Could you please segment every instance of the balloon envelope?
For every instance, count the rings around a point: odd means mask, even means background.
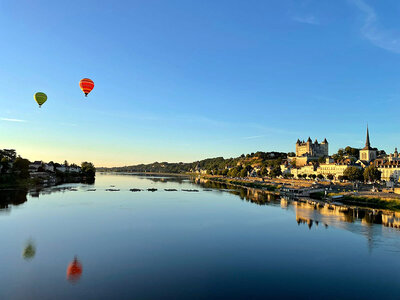
[[[41,92],[37,92],[36,94],[35,92],[34,98],[37,103],[38,103],[39,107],[41,107],[41,105],[45,103],[47,99],[47,95],[45,93]]]
[[[85,94],[86,97],[90,92],[91,92],[94,87],[94,83],[91,79],[87,78],[85,78],[80,81],[79,85],[81,89]]]

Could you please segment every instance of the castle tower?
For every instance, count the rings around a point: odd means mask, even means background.
[[[367,131],[365,147],[364,148],[360,150],[360,160],[368,162],[368,163],[376,159],[377,155],[376,150],[371,147],[369,133],[368,124],[367,126]]]

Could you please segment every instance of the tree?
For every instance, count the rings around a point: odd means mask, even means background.
[[[16,151],[13,149],[2,149],[4,150],[0,150],[0,161],[3,158],[7,158],[9,162],[13,162],[16,158]]]
[[[10,168],[9,163],[9,159],[7,157],[3,157],[2,159],[1,157],[0,164],[2,168],[1,169],[1,173],[6,173],[9,169]]]
[[[346,168],[343,175],[344,177],[351,181],[362,181],[363,179],[363,173],[362,169],[360,169],[354,166],[350,166]]]
[[[277,177],[282,175],[282,173],[281,169],[279,165],[277,165],[271,169],[270,174],[271,177]]]
[[[68,163],[66,159],[64,162],[64,166],[67,167],[70,165]]]
[[[96,168],[94,166],[91,162],[82,162],[81,166],[83,175],[88,176],[86,177],[91,177],[91,178],[95,177]]]
[[[349,146],[348,145],[345,149],[345,153],[350,156],[357,157],[358,159],[359,155],[359,149],[353,148]]]
[[[329,180],[333,180],[334,179],[334,175],[330,174],[328,174],[327,177]]]
[[[240,171],[240,177],[247,177],[247,170],[248,169],[244,168]]]
[[[19,156],[15,159],[13,166],[13,171],[17,173],[18,173],[19,177],[24,179],[29,178],[29,167],[30,161]]]
[[[237,177],[239,173],[240,172],[236,169],[238,168],[233,168],[229,170],[227,174],[229,177]]]
[[[293,158],[290,162],[291,167],[296,167],[296,158]]]
[[[319,174],[318,173],[317,178],[321,180],[325,178],[324,177],[322,174]]]
[[[268,176],[268,169],[266,167],[262,167],[260,171],[260,175],[263,176],[263,177]]]
[[[366,181],[374,182],[377,181],[381,179],[381,173],[375,166],[371,165],[366,168],[365,169],[363,174],[365,182]]]

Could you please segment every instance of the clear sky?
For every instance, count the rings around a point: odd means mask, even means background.
[[[344,146],[362,147],[365,141],[365,124],[369,123],[372,146],[392,152],[400,142],[400,2],[395,0],[379,1],[367,0],[303,1],[299,0],[249,1],[222,0],[198,1],[152,1],[30,1],[2,0],[0,4],[0,87],[0,148],[14,148],[23,156],[32,160],[80,162],[86,160],[94,162],[96,166],[116,166],[157,161],[189,161],[218,156],[230,157],[257,151],[294,151],[296,139],[329,139],[331,155]],[[78,86],[80,78],[89,77],[95,82],[95,89],[86,99]],[[32,95],[40,90],[48,95],[48,101],[39,110]]]

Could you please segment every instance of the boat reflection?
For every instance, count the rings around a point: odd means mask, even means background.
[[[68,265],[66,274],[67,276],[67,280],[71,282],[71,283],[75,283],[78,282],[82,274],[82,265],[79,261],[77,257],[78,256],[75,256],[73,261]]]

